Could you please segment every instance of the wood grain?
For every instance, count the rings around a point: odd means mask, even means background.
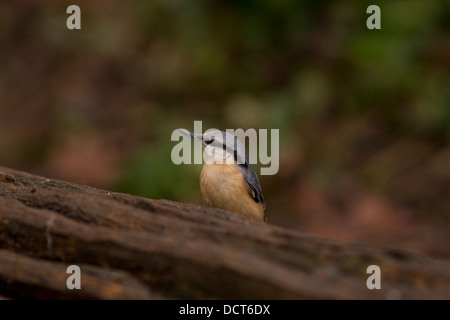
[[[267,299],[450,299],[450,262],[395,249],[363,244],[332,241],[283,229],[269,224],[263,225],[223,210],[165,200],[155,200],[58,181],[0,167],[0,295],[4,298],[23,299],[172,299],[176,298]],[[367,267],[373,264],[380,266],[382,273],[382,290],[370,290],[366,288]],[[68,290],[66,268],[73,264],[80,266],[82,274],[82,290]]]

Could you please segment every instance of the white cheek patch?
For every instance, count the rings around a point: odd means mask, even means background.
[[[235,161],[234,156],[231,154],[227,152],[226,153],[226,164],[233,164]]]
[[[210,164],[214,163],[221,164],[225,163],[230,164],[234,163],[234,159],[233,155],[226,151],[226,150],[208,145],[208,146],[205,147],[204,153],[204,157],[205,163]],[[206,158],[205,156],[206,153]]]
[[[210,146],[206,146],[203,153],[203,158],[206,164],[212,164],[214,163],[213,152],[212,148]]]

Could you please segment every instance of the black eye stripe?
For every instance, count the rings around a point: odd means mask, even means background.
[[[214,140],[215,142],[215,138],[213,135],[209,141],[204,140],[206,141],[203,141],[208,145],[212,143]]]

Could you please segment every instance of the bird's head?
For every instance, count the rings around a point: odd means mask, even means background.
[[[234,163],[242,165],[248,165],[249,161],[244,144],[239,141],[233,134],[218,130],[209,130],[203,134],[199,134],[191,132],[185,129],[177,129],[183,134],[202,144],[202,147],[208,155],[208,159],[210,163],[225,163],[229,164]]]

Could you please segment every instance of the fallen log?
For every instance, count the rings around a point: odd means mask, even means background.
[[[217,209],[165,200],[155,200],[58,181],[0,167],[0,297],[18,299],[169,299],[176,298],[197,299],[201,298],[238,299],[450,299],[450,262],[396,249],[364,244],[338,242],[283,229],[269,224],[258,224],[232,213]],[[81,290],[69,290],[66,284],[68,277],[67,268],[70,264],[79,266],[82,274]],[[369,290],[366,285],[369,265],[378,265],[381,270],[381,289]]]

